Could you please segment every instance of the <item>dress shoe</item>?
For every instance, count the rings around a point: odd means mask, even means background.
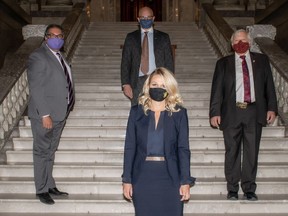
[[[46,204],[51,205],[55,203],[53,199],[51,197],[48,192],[43,193],[37,194],[36,195],[42,203]]]
[[[56,187],[54,188],[49,189],[49,191],[47,191],[51,194],[60,196],[58,195],[68,195],[68,193],[66,192],[59,191]]]
[[[238,193],[236,192],[229,191],[227,195],[227,199],[230,200],[238,200]]]
[[[243,199],[245,199],[251,201],[257,201],[258,199],[257,195],[253,192],[246,192],[248,193],[244,193]]]

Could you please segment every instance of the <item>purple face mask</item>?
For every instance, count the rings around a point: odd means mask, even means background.
[[[50,38],[48,39],[47,40],[47,44],[51,49],[56,50],[60,50],[64,44],[64,40],[59,38]]]

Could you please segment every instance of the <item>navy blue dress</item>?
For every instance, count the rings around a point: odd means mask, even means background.
[[[181,197],[179,193],[180,183],[176,184],[172,182],[171,178],[168,173],[167,166],[165,161],[145,161],[143,166],[138,180],[133,186],[133,202],[135,209],[136,216],[183,216],[183,202],[180,201]],[[155,129],[155,121],[154,112],[150,111],[149,114],[149,126],[148,131],[147,152],[147,156],[164,156],[164,114],[166,111],[161,112],[157,127]]]

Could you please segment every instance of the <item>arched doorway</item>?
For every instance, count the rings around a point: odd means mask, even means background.
[[[150,7],[153,10],[155,18],[155,21],[162,21],[162,0],[121,0],[121,21],[136,21],[136,19],[138,15],[139,8],[146,6]]]

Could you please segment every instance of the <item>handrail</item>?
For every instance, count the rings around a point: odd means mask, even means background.
[[[39,47],[44,37],[31,37],[25,41],[17,52],[11,55],[2,69],[0,80],[1,84],[0,89],[0,150],[3,148],[14,128],[18,123],[23,113],[27,106],[29,95],[26,66],[26,63],[29,55],[35,48]],[[78,44],[84,29],[85,24],[82,17],[86,15],[83,13],[84,3],[77,3],[62,23],[66,37],[65,46],[64,48],[68,61],[70,61]]]
[[[233,32],[232,28],[228,25],[228,24],[222,17],[218,11],[214,8],[212,4],[207,3],[203,3],[201,8],[203,13],[201,15],[200,23],[200,27],[203,27],[205,32],[207,35],[210,41],[214,46],[219,56],[223,56],[227,55],[232,52],[231,51],[230,38]]]
[[[264,38],[256,38],[255,41],[258,45],[258,46],[262,53],[264,53],[269,57],[271,64],[272,71],[273,75],[278,102],[278,111],[284,125],[288,126],[288,54],[281,49],[272,39],[263,37]],[[288,130],[286,130],[286,134],[288,135]]]

